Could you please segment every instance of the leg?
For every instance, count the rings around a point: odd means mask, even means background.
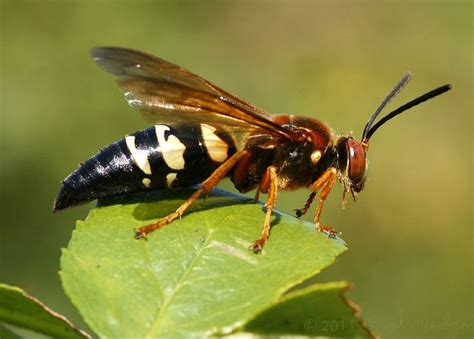
[[[138,239],[145,237],[149,233],[162,227],[165,225],[170,223],[177,218],[182,216],[182,215],[191,204],[203,193],[208,193],[222,180],[241,158],[247,154],[247,151],[243,150],[238,152],[233,155],[226,161],[222,164],[203,182],[201,187],[188,199],[174,212],[168,215],[162,219],[156,222],[139,228],[135,233],[135,238]]]
[[[255,202],[258,202],[259,200],[260,193],[260,189],[258,186],[255,192],[254,198]]]
[[[276,168],[273,166],[268,167],[260,185],[259,191],[264,192],[268,192],[268,196],[267,201],[265,205],[266,209],[266,214],[263,228],[259,238],[248,248],[259,254],[262,250],[269,237],[270,227],[270,220],[273,208],[276,202],[277,190],[277,180]]]
[[[299,218],[306,214],[310,207],[317,193],[318,192],[312,192],[309,196],[303,208],[295,210],[296,214],[296,217]]]
[[[330,236],[334,236],[336,233],[331,227],[327,226],[320,226],[320,220],[321,214],[325,201],[331,190],[333,185],[336,178],[336,169],[331,167],[317,180],[311,185],[311,189],[314,191],[321,189],[319,196],[320,201],[316,209],[314,221],[317,231],[326,231]]]

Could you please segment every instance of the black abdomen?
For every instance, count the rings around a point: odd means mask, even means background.
[[[188,187],[203,181],[223,162],[236,151],[229,139],[221,134],[217,135],[214,128],[207,125],[187,124],[177,126],[157,125],[130,135],[108,146],[86,161],[76,170],[65,179],[55,201],[54,208],[55,212],[96,199],[112,195],[135,192],[151,189],[158,189]]]

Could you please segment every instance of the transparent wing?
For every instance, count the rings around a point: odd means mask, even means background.
[[[186,122],[207,123],[233,133],[247,134],[258,129],[262,129],[262,134],[267,133],[275,137],[286,138],[293,138],[297,137],[290,131],[271,121],[272,115],[232,95],[185,69],[154,56],[134,50],[114,47],[101,47],[90,50],[93,59],[103,70],[117,76],[119,86],[124,90],[126,98],[130,105],[138,109],[147,121],[154,123],[177,123]]]

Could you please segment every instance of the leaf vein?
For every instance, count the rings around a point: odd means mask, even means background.
[[[162,318],[165,314],[167,309],[171,302],[177,294],[181,287],[184,286],[186,278],[192,271],[193,267],[203,254],[211,238],[212,233],[208,231],[208,236],[196,253],[195,257],[189,265],[183,272],[181,276],[177,282],[173,291],[168,297],[164,298],[162,306],[159,311],[157,316],[145,337],[150,338],[157,337],[153,335],[159,326]]]

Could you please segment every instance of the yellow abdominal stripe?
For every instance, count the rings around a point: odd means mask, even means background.
[[[211,159],[216,162],[222,163],[227,159],[228,155],[228,145],[225,141],[218,137],[215,133],[216,129],[212,126],[205,124],[201,124],[201,129],[204,142],[208,153]]]
[[[167,140],[165,137],[165,133],[171,129],[165,125],[155,125],[155,129],[157,137],[159,147],[163,158],[167,166],[175,170],[183,170],[185,167],[184,153],[186,149],[186,147],[176,136],[172,135],[169,136]]]
[[[148,159],[148,152],[145,150],[140,150],[136,148],[135,141],[135,136],[126,136],[125,139],[126,144],[131,154],[132,158],[138,167],[146,174],[151,174],[151,168]]]

